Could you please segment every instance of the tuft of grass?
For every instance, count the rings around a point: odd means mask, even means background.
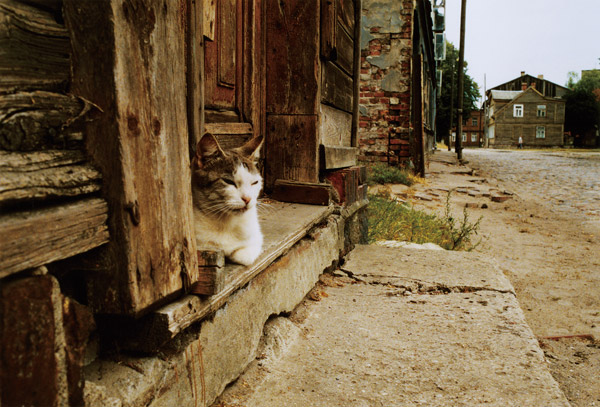
[[[369,168],[369,177],[367,181],[369,185],[378,184],[394,183],[395,184],[403,184],[409,186],[413,185],[415,182],[415,177],[407,170],[402,169],[385,164],[377,163]]]
[[[442,216],[427,213],[413,208],[407,204],[396,201],[383,194],[369,196],[368,217],[368,241],[371,243],[382,240],[392,240],[412,242],[417,244],[434,243],[447,250],[463,250],[470,251],[477,247],[482,241],[473,242],[474,236],[478,234],[481,217],[474,223],[470,223],[468,211],[464,209],[462,218],[456,219],[450,211],[450,192],[446,201],[445,211]]]

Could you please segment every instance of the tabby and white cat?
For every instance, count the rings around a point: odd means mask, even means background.
[[[192,188],[195,224],[195,234],[199,248],[221,249],[229,260],[244,265],[251,265],[262,251],[263,237],[258,220],[257,207],[257,200],[263,185],[263,180],[256,166],[262,143],[262,137],[253,138],[241,147],[226,151],[221,148],[213,135],[207,132],[197,144],[196,155],[192,162]]]

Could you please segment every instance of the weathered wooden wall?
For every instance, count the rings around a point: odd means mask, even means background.
[[[565,102],[560,99],[544,97],[533,89],[528,89],[525,93],[496,110],[494,116],[494,123],[496,124],[494,146],[504,146],[513,147],[517,145],[519,136],[523,137],[524,146],[538,146],[547,147],[564,145],[564,126]],[[514,117],[513,108],[515,104],[523,104],[523,117]],[[546,105],[546,117],[537,117],[537,105]],[[545,138],[536,138],[536,126],[545,126]]]

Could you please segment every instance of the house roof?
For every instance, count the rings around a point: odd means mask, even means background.
[[[531,75],[527,74],[522,74],[522,75],[511,80],[503,83],[492,88],[490,89],[496,89],[505,85],[509,84],[514,81],[521,80],[519,81],[527,80],[528,82],[537,80],[544,81],[548,83],[550,83],[560,88],[564,89],[568,89],[568,88],[550,81],[546,79],[538,77],[535,77]]]
[[[501,100],[511,100],[515,98],[522,93],[524,92],[522,91],[511,91],[495,90],[491,90],[491,97],[492,99]]]

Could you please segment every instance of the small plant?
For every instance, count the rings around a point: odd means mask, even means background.
[[[379,163],[369,168],[370,175],[369,173],[368,183],[369,185],[378,184],[394,183],[395,184],[403,184],[409,186],[413,185],[415,182],[415,178],[409,171],[385,164]]]
[[[444,216],[433,215],[416,209],[407,204],[396,201],[383,194],[369,196],[368,219],[369,224],[368,239],[369,243],[384,240],[406,241],[420,244],[427,243],[434,243],[447,250],[473,250],[482,242],[472,243],[472,236],[478,234],[481,218],[474,223],[470,223],[468,213],[465,208],[462,219],[455,219],[450,210],[450,200],[451,192],[447,197]]]
[[[452,191],[449,191],[446,198],[445,208],[443,220],[445,229],[447,233],[448,242],[447,247],[451,250],[465,250],[470,251],[476,248],[481,243],[481,239],[474,244],[471,239],[473,235],[477,235],[479,230],[480,224],[482,217],[479,217],[475,223],[470,223],[468,211],[464,207],[462,219],[458,220],[452,216],[450,205],[451,201],[451,195]]]

